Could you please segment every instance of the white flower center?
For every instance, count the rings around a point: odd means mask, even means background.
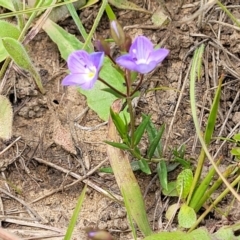
[[[145,59],[137,59],[136,63],[139,64],[147,64],[147,60]]]
[[[95,66],[91,66],[87,68],[86,71],[87,76],[89,80],[92,80],[94,77],[97,71]]]

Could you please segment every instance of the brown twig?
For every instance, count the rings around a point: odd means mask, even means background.
[[[88,177],[98,170],[108,159],[103,160],[103,161],[91,170],[84,176],[81,176],[68,170],[63,168],[59,166],[44,160],[40,158],[32,158],[35,160],[39,162],[49,166],[67,174],[77,179],[76,181],[72,182],[72,183],[62,187],[60,187],[32,201],[31,203],[34,203],[57,192],[67,189],[80,182],[82,182],[86,184],[94,189],[100,193],[106,196],[115,201],[121,202],[123,201],[121,197],[118,195],[111,193],[110,193],[103,189],[99,187],[95,184],[89,180],[86,180],[87,176]]]

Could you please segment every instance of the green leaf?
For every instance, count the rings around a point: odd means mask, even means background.
[[[60,26],[49,19],[48,18],[43,26],[43,29],[48,35],[54,43],[56,43],[63,59],[67,60],[68,56],[73,52],[77,50],[82,49],[83,45],[75,36],[71,34],[66,31],[61,27]]]
[[[129,150],[129,148],[126,144],[122,143],[115,142],[105,141],[104,142],[114,147],[124,150]]]
[[[15,25],[3,20],[0,20],[0,30],[1,28],[0,34],[0,38],[9,37],[16,39],[20,36],[20,30]],[[0,62],[1,62],[8,56],[8,52],[5,49],[2,42],[2,39],[0,39]]]
[[[143,239],[146,240],[198,240],[196,239],[203,240],[212,240],[216,238],[211,238],[211,237],[206,228],[199,228],[189,233],[181,232],[183,231],[169,232],[162,232],[154,234],[151,235]],[[224,239],[219,239],[222,240]]]
[[[109,109],[111,105],[117,98],[113,95],[110,93],[101,90],[107,87],[100,81],[97,81],[92,90],[85,90],[79,89],[79,93],[80,92],[87,97],[87,102],[89,107],[99,115],[99,117],[105,121],[107,121],[110,113]],[[124,79],[122,74],[117,71],[117,69],[112,66],[112,64],[111,60],[107,57],[105,57],[103,66],[100,72],[100,77],[113,86],[118,90],[123,93],[127,90],[126,89],[123,83],[124,83]],[[124,111],[126,112],[126,107]]]
[[[193,174],[191,170],[189,169],[185,169],[178,175],[177,180],[176,188],[179,195],[182,199],[186,198],[188,195],[192,184],[193,178]]]
[[[20,31],[17,27],[17,26],[7,21],[1,20],[0,21],[0,27],[1,31],[0,32],[0,36],[1,38],[6,37],[10,37],[16,39],[18,38],[21,32]]]
[[[141,139],[148,124],[150,120],[150,116],[147,116],[147,117],[143,119],[143,120],[135,131],[134,134],[134,146],[137,146]]]
[[[221,240],[240,240],[240,236],[236,236],[235,237],[234,232],[231,226],[225,227],[226,226],[222,227],[217,231],[217,232],[213,234],[214,239]]]
[[[234,148],[231,150],[231,154],[234,156],[240,156],[240,148]]]
[[[161,160],[157,165],[157,172],[161,186],[163,187],[161,188],[168,190],[168,180],[167,178],[168,174],[166,162],[163,160]]]
[[[2,7],[10,10],[13,11],[15,10],[13,5],[11,1],[9,0],[0,0],[0,6]]]
[[[160,129],[157,133],[156,135],[150,143],[150,144],[147,155],[149,159],[150,158],[151,159],[154,154],[158,156],[156,157],[160,157],[162,154],[162,146],[160,142],[160,140],[162,136],[165,129],[165,125],[162,125]]]
[[[87,188],[87,185],[84,186],[86,187],[84,187],[80,196],[77,202],[77,204],[74,210],[71,220],[70,220],[68,228],[66,234],[64,238],[64,240],[69,240],[73,239],[71,237],[75,226],[77,221],[77,219],[82,207],[83,201],[84,200]]]
[[[169,182],[167,186],[167,189],[163,189],[162,191],[163,195],[168,196],[175,197],[179,196],[177,191],[176,188],[176,181],[171,181],[173,182]]]
[[[151,174],[151,170],[150,169],[147,161],[143,159],[139,160],[139,166],[141,171],[147,174]]]
[[[169,18],[166,14],[164,8],[159,8],[155,11],[154,12],[151,18],[151,19],[154,25],[157,26],[162,27],[160,26],[166,25],[170,22],[169,19]]]
[[[239,134],[235,134],[233,137],[234,140],[238,142],[240,141],[240,134],[238,133]]]
[[[177,212],[180,207],[179,203],[175,203],[171,205],[170,205],[167,210],[166,212],[166,216],[165,214],[167,220],[169,221],[175,217]]]
[[[152,14],[151,12],[146,10],[146,9],[140,7],[134,3],[131,2],[126,0],[109,0],[109,3],[115,7],[121,9],[131,10],[136,11],[142,12],[148,14]]]
[[[30,72],[34,79],[36,84],[41,92],[42,93],[44,93],[45,92],[42,85],[41,78],[39,74],[32,63],[24,47],[20,42],[15,39],[7,37],[6,37],[2,39],[3,44],[6,50],[15,63],[16,64],[20,67]]]
[[[178,222],[181,227],[186,228],[191,228],[196,221],[197,219],[196,214],[193,208],[190,207],[185,204],[183,204],[180,209],[179,213],[178,214]]]
[[[0,138],[4,140],[7,140],[11,138],[12,134],[13,113],[12,107],[10,101],[4,96],[0,95]]]

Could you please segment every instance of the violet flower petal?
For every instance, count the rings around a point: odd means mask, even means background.
[[[67,75],[64,79],[63,78],[62,85],[66,86],[71,85],[80,85],[89,80],[88,76],[85,74],[86,75],[82,74],[71,74]]]
[[[89,55],[91,61],[96,68],[98,72],[99,71],[103,63],[104,59],[104,52],[94,52]]]
[[[157,65],[157,63],[153,61],[147,64],[137,64],[136,67],[134,71],[138,72],[142,74],[145,74],[151,72]]]
[[[78,50],[70,54],[67,60],[68,66],[69,69],[71,73],[85,73],[86,69],[86,66],[89,67],[93,66],[93,64],[90,59],[89,55],[86,51],[82,50]]]
[[[168,55],[169,51],[170,50],[164,49],[160,49],[154,50],[152,42],[147,38],[143,36],[138,36],[134,41],[130,48],[129,53],[120,57],[116,59],[116,62],[121,66],[127,69],[134,71],[136,71],[142,74],[148,73],[152,71],[158,64],[162,62],[164,58]]]
[[[149,59],[149,62],[155,61],[158,64],[162,62],[167,56],[169,54],[169,50],[168,49],[160,48],[161,49],[157,49],[150,53],[149,57],[148,61]]]
[[[149,39],[144,36],[140,36],[135,39],[130,48],[129,52],[132,57],[137,59],[138,60],[147,59],[149,55],[153,50],[153,45]]]
[[[130,70],[135,71],[135,70],[137,67],[136,63],[135,62],[130,54],[126,54],[124,55],[123,55],[119,57],[116,59],[116,63],[125,68]]]
[[[79,50],[72,53],[69,57],[67,61],[68,63],[68,67],[70,71],[70,74],[63,79],[62,84],[63,85],[72,85],[79,86],[83,89],[87,90],[92,88],[94,85],[98,77],[98,73],[103,63],[104,57],[104,53],[102,52],[88,54],[87,52],[83,50]]]

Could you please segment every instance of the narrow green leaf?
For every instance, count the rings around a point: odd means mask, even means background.
[[[151,145],[154,140],[159,132],[163,132],[161,133],[163,134],[165,127],[165,125],[162,125],[159,131],[157,130],[151,120],[150,119],[149,123],[146,128],[147,133],[149,142],[150,144]],[[154,148],[154,145],[153,148],[151,151],[148,148],[148,152],[150,151],[149,157],[150,156],[152,155],[150,154],[154,154],[157,158],[161,158],[162,156],[162,146],[160,141],[159,141],[156,148],[155,149],[153,153],[152,152]],[[142,113],[142,117],[145,118],[148,116]],[[156,140],[155,140],[156,142],[158,141]],[[160,135],[161,137],[161,134]]]
[[[28,55],[24,47],[20,42],[15,39],[7,37],[6,37],[2,39],[3,44],[6,50],[15,63],[16,64],[20,67],[30,72],[34,79],[36,84],[41,92],[42,93],[44,94],[45,91],[42,85],[41,78],[39,74],[35,68]]]
[[[69,3],[68,2],[67,7],[76,25],[84,40],[86,40],[88,35],[81,21],[73,4],[74,3]],[[87,48],[89,51],[93,51],[94,49],[92,43],[90,43],[90,44]],[[69,0],[63,0],[66,2]]]
[[[104,142],[114,147],[124,150],[129,150],[129,148],[126,144],[122,143],[115,142],[105,141]]]
[[[166,162],[163,160],[161,160],[157,165],[157,172],[160,183],[163,189],[169,190],[168,189],[168,178],[167,180],[168,172]]]
[[[193,208],[190,207],[185,204],[183,204],[180,209],[179,213],[178,214],[178,222],[181,227],[186,228],[191,228],[196,221],[197,219],[196,214]]]
[[[199,185],[195,190],[192,196],[191,200],[188,205],[193,208],[196,212],[201,208],[204,203],[204,202],[201,201],[203,197],[206,193],[207,189],[208,189],[215,174],[215,172],[216,172],[214,167],[211,167],[207,174],[205,174],[205,177],[204,177]],[[216,163],[217,167],[220,164],[220,160],[219,159]]]
[[[156,157],[161,157],[162,153],[162,145],[160,144],[160,140],[163,134],[165,129],[165,125],[162,125],[160,129],[157,133],[156,135],[150,143],[150,144],[147,155],[150,160],[153,156],[155,154],[158,156]]]
[[[119,99],[124,98],[124,97],[112,89],[110,88],[104,88],[101,90],[109,93],[113,95],[117,98]]]
[[[143,119],[143,120],[135,131],[134,134],[134,146],[137,146],[141,139],[148,124],[150,120],[150,116],[147,116],[147,117]]]
[[[188,195],[192,184],[193,178],[193,174],[191,170],[189,169],[185,169],[178,175],[177,179],[176,188],[180,197],[183,199],[185,199]]]
[[[113,111],[110,107],[110,114],[112,118],[114,124],[119,134],[123,141],[124,140],[127,144],[128,142],[127,137],[128,131],[127,133],[128,129],[124,122],[118,113],[113,112]]]
[[[139,160],[139,166],[141,171],[147,174],[151,174],[151,170],[150,169],[147,161],[143,159]]]
[[[215,126],[216,122],[217,115],[218,113],[218,109],[220,100],[221,92],[221,87],[223,78],[220,78],[219,84],[217,89],[216,92],[213,103],[211,107],[210,113],[208,119],[206,127],[204,139],[205,139],[205,143],[208,145],[210,143]]]
[[[87,185],[85,185],[77,202],[77,204],[74,210],[71,220],[70,220],[68,228],[66,234],[64,238],[64,240],[69,240],[73,239],[71,237],[75,226],[77,221],[77,219],[82,207],[83,201],[84,200],[87,188]]]
[[[49,19],[48,18],[43,27],[43,29],[48,35],[54,43],[56,43],[63,59],[67,60],[69,54],[77,50],[82,49],[83,45],[75,36],[71,34],[66,31],[61,27],[60,26]]]
[[[130,164],[133,171],[137,171],[140,170],[139,161],[132,161]],[[99,170],[100,172],[109,173],[113,173],[113,171],[111,167],[107,167],[103,168],[100,168]],[[177,196],[179,195],[174,195]]]
[[[4,96],[0,95],[0,138],[5,140],[9,140],[11,138],[12,134],[13,113],[12,107],[10,101]]]

